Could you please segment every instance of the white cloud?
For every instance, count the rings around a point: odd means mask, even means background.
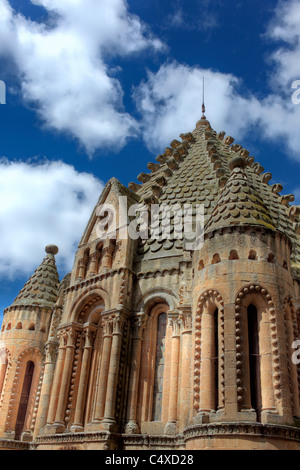
[[[48,11],[51,20],[48,24],[31,21],[14,11],[7,0],[2,0],[0,6],[0,56],[8,56],[15,62],[21,82],[23,96],[27,102],[34,105],[43,123],[50,128],[67,133],[79,140],[89,153],[100,147],[112,147],[118,149],[125,145],[127,139],[138,134],[138,122],[123,109],[123,91],[119,81],[113,77],[106,60],[108,56],[125,56],[138,53],[146,49],[159,50],[164,46],[158,39],[152,37],[138,17],[129,13],[125,0],[31,0],[35,4],[43,7]]]
[[[296,0],[280,2],[274,14],[274,18],[267,29],[267,37],[276,43],[277,50],[271,54],[272,71],[270,75],[270,93],[262,99],[258,99],[250,90],[247,95],[240,92],[242,80],[236,76],[198,67],[193,67],[175,62],[163,64],[157,72],[148,72],[148,78],[135,89],[134,96],[141,115],[144,140],[152,150],[159,151],[182,132],[193,130],[196,123],[201,117],[202,91],[202,80],[204,75],[206,83],[206,115],[216,130],[224,130],[240,141],[255,127],[262,137],[272,141],[283,140],[287,151],[293,159],[300,160],[300,135],[299,131],[300,113],[300,105],[293,104],[292,97],[295,90],[291,88],[294,80],[300,80],[300,2]]]
[[[257,118],[260,104],[254,97],[244,98],[238,94],[239,80],[235,76],[180,64],[174,62],[162,65],[157,73],[148,72],[148,79],[142,83],[136,88],[134,96],[140,112],[143,117],[143,126],[144,138],[147,145],[154,150],[158,150],[176,137],[181,133],[193,130],[197,121],[201,118],[203,75],[205,78],[206,87],[205,98],[208,118],[216,129],[223,130],[234,135],[243,135],[249,124],[248,108],[250,107]]]
[[[103,188],[103,184],[92,175],[84,173],[78,173],[73,167],[62,162],[53,162],[45,161],[39,164],[27,162],[10,162],[5,159],[0,159],[0,216],[1,224],[0,235],[1,239],[0,248],[0,277],[13,278],[17,275],[30,275],[41,262],[44,255],[44,247],[49,244],[55,244],[59,246],[60,251],[57,257],[61,269],[70,270],[74,259],[74,254],[89,218]]]

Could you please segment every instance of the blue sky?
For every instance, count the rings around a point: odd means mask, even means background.
[[[0,0],[0,79],[6,83],[6,104],[0,106],[0,283],[0,311],[10,305],[25,282],[42,260],[45,244],[54,243],[61,247],[57,260],[61,278],[71,269],[76,247],[92,210],[106,181],[114,175],[125,185],[136,180],[137,175],[182,132],[192,131],[201,115],[202,77],[206,78],[206,115],[217,132],[223,130],[246,148],[273,176],[272,183],[281,183],[284,188],[282,194],[295,194],[295,204],[300,204],[300,105],[292,102],[293,82],[300,79],[300,0],[275,1],[183,0],[91,0]]]

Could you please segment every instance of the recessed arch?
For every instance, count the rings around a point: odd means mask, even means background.
[[[275,307],[273,300],[267,289],[260,285],[250,284],[241,288],[236,296],[235,305],[236,341],[237,388],[237,400],[239,409],[246,409],[256,411],[259,420],[262,410],[267,410],[270,412],[276,412],[278,403],[281,398],[282,392],[280,366],[280,359],[278,345],[278,336]],[[252,400],[260,408],[255,410],[251,408],[250,355],[259,354],[259,369],[261,393],[262,400],[261,405],[256,399]],[[256,353],[251,345],[252,338],[248,337],[255,333],[255,320],[257,323],[257,350]],[[255,315],[250,318],[252,312],[256,312]]]
[[[16,370],[11,393],[12,400],[10,400],[6,424],[5,425],[5,430],[14,429],[16,428],[17,418],[17,413],[16,411],[19,407],[19,398],[22,393],[22,389],[26,373],[27,363],[32,362],[34,366],[31,382],[30,392],[27,398],[28,400],[28,405],[26,409],[26,414],[22,429],[27,431],[31,432],[34,427],[35,423],[34,407],[38,405],[38,399],[36,393],[38,388],[42,367],[42,356],[40,350],[37,348],[27,348],[17,358]]]
[[[140,386],[137,407],[137,416],[138,422],[152,422],[157,421],[166,423],[168,419],[168,411],[170,379],[170,368],[171,366],[169,354],[166,353],[171,349],[172,332],[172,328],[169,323],[169,315],[170,307],[163,295],[159,296],[152,293],[145,300],[145,305],[147,317],[147,326],[144,332],[141,356],[143,359],[141,363],[140,378]]]
[[[96,302],[97,304],[103,306],[103,310],[110,310],[110,298],[108,294],[104,289],[100,288],[96,288],[92,289],[88,289],[84,290],[76,300],[70,310],[70,313],[67,322],[74,321],[79,321],[79,318],[81,318],[80,322],[89,308],[90,310],[93,305],[94,307]]]
[[[195,336],[194,357],[194,409],[198,412],[202,410],[204,412],[223,408],[225,404],[224,371],[224,353],[225,349],[224,336],[224,303],[223,298],[219,291],[213,289],[209,289],[200,294],[196,309],[195,323],[194,332]],[[203,334],[204,328],[208,334]]]
[[[162,303],[166,303],[171,311],[173,311],[177,309],[178,302],[178,298],[172,290],[163,288],[156,288],[150,290],[146,292],[140,300],[137,306],[137,311],[144,312],[148,314],[152,307],[158,304]]]

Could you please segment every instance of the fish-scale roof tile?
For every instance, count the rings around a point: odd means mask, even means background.
[[[55,255],[58,251],[57,247],[51,245],[45,248],[47,254],[43,261],[23,287],[14,301],[11,307],[22,306],[30,306],[51,307],[55,304],[57,297],[60,283],[55,261]]]
[[[174,141],[157,160],[160,164],[156,171],[143,177],[145,182],[135,190],[141,202],[152,193],[152,186],[158,177],[163,177],[162,193],[157,199],[157,203],[162,202],[172,204],[179,202],[183,204],[204,204],[206,229],[212,229],[214,209],[218,206],[218,219],[215,224],[222,224],[224,220],[230,220],[230,214],[225,206],[229,202],[235,203],[236,207],[231,210],[231,218],[238,224],[255,225],[282,232],[291,239],[294,247],[291,261],[293,266],[298,269],[300,274],[300,236],[296,234],[293,224],[287,213],[288,203],[294,199],[290,195],[283,203],[279,193],[282,189],[282,185],[268,185],[272,177],[271,173],[263,173],[264,169],[242,146],[234,143],[234,139],[230,136],[226,137],[224,132],[216,133],[211,127],[208,121],[199,121],[194,132],[180,135],[183,141],[175,146]],[[232,158],[243,156],[246,162],[244,177],[233,183],[227,193],[228,183],[232,174],[229,164]],[[148,252],[151,245],[151,252],[167,249],[170,250],[171,241],[154,240],[150,245],[150,240],[146,240],[143,245],[139,245],[138,252],[141,256]],[[176,150],[180,155],[180,159],[176,160],[176,166],[167,160],[173,156],[178,157]],[[220,203],[221,193],[225,204],[222,208]],[[177,245],[181,250],[182,241]],[[296,221],[300,222],[298,215]]]

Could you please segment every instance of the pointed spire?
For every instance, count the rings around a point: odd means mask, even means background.
[[[210,123],[206,118],[205,114],[206,110],[205,101],[205,80],[203,75],[202,97],[202,116],[200,120],[196,123],[196,129],[200,127],[205,126],[210,127]]]
[[[204,120],[206,120],[205,111],[206,111],[205,106],[205,80],[203,75],[203,84],[202,101],[202,115],[201,119]]]
[[[46,256],[39,267],[36,270],[22,289],[13,303],[12,306],[31,306],[52,307],[56,300],[58,294],[59,284],[59,276],[57,270],[55,259],[55,256],[59,251],[57,246],[53,245],[49,245],[45,247]]]

